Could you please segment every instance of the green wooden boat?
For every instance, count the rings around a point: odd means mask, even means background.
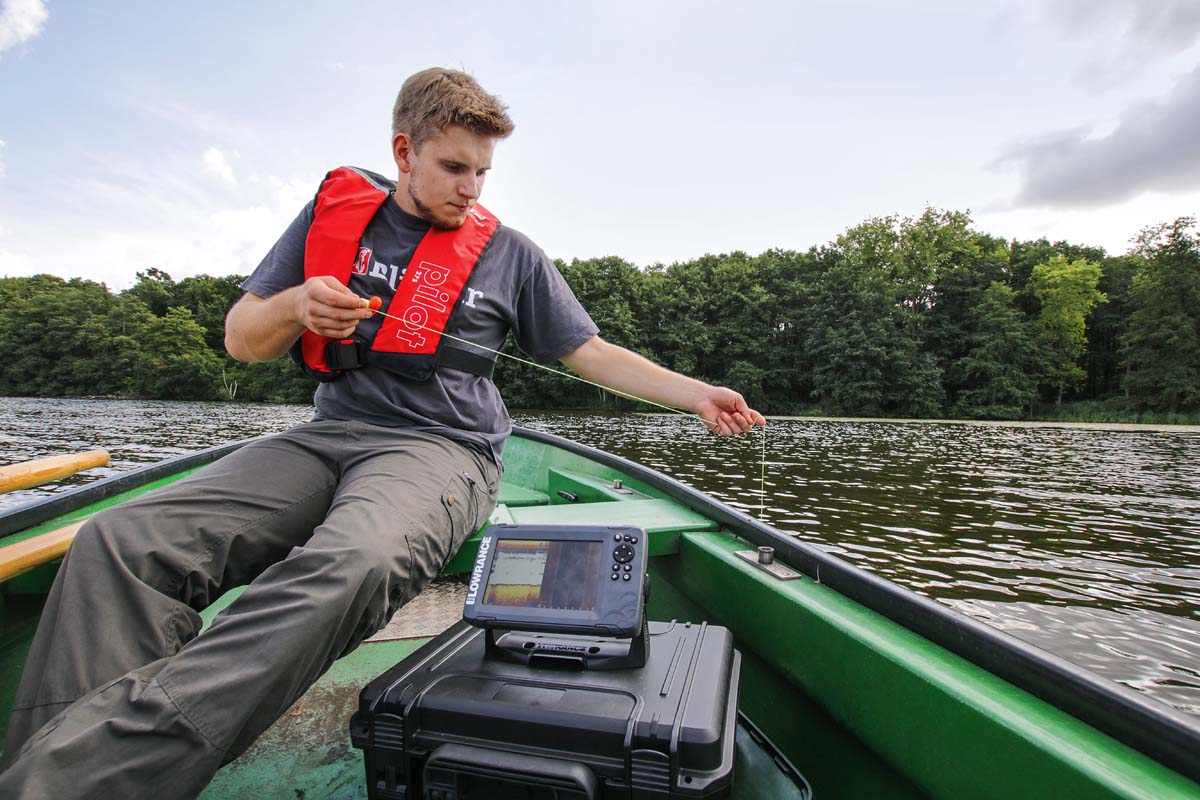
[[[543,433],[518,428],[505,449],[506,472],[493,522],[627,524],[644,528],[652,545],[650,618],[712,622],[730,628],[744,657],[733,797],[756,798],[1068,798],[1200,798],[1200,720],[1152,700],[831,556],[644,466]],[[427,595],[450,597],[446,603],[426,602],[425,594],[401,611],[386,630],[338,662],[252,749],[219,772],[204,798],[365,798],[362,756],[349,745],[348,723],[361,687],[454,621],[459,612],[456,577],[473,565],[478,536],[463,547]],[[80,521],[96,511],[178,478],[240,446],[233,444],[181,457],[17,507],[0,516],[0,547],[25,542]],[[3,581],[0,644],[0,718],[6,721],[21,666],[57,562],[51,561]],[[753,560],[757,547],[774,547],[775,561],[802,574],[784,580]],[[203,613],[208,621],[237,595],[234,589]]]

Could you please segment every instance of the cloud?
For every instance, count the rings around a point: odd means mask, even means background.
[[[6,143],[4,140],[0,140],[0,179],[3,179],[6,175],[6,164],[4,156],[4,148]]]
[[[1149,64],[1183,53],[1200,41],[1200,3],[1195,0],[1049,0],[1034,11],[1030,19],[1054,28],[1065,40],[1089,40],[1089,56],[1076,71],[1077,80],[1089,88],[1101,90],[1120,84],[1142,73]]]
[[[45,272],[66,278],[82,276],[105,283],[116,292],[134,284],[136,272],[154,266],[179,279],[203,273],[215,275],[249,274],[313,195],[321,175],[283,177],[244,175],[235,194],[215,189],[205,181],[196,179],[194,167],[191,172],[152,172],[127,185],[78,181],[69,184],[70,196],[79,195],[79,206],[65,200],[56,219],[39,215],[16,221],[8,232],[0,236],[0,275],[28,275]],[[72,227],[73,236],[60,236],[63,225]],[[91,213],[97,208],[105,209],[99,217]]]
[[[237,271],[249,272],[257,264],[314,194],[314,182],[310,179],[282,180],[273,176],[253,182],[247,193],[257,196],[259,201],[251,205],[217,208],[210,214],[209,237],[221,246],[224,262],[237,265]]]
[[[1200,188],[1200,66],[1182,78],[1163,102],[1146,103],[1127,109],[1109,134],[1097,137],[1082,128],[1059,132],[1016,144],[992,163],[991,167],[1016,167],[1022,182],[1014,203],[1018,206],[1099,207],[1126,200],[1147,191],[1180,192]]]
[[[1108,32],[1117,27],[1123,31],[1126,42],[1164,54],[1184,51],[1200,38],[1200,3],[1191,0],[1053,0],[1045,8],[1045,15],[1064,35],[1076,37]]]
[[[172,126],[191,135],[198,135],[225,142],[233,141],[243,145],[262,142],[261,137],[257,131],[237,118],[228,116],[220,112],[194,106],[174,97],[166,96],[160,86],[144,79],[126,80],[115,86],[108,96],[115,103],[130,108],[133,112]]]
[[[228,184],[232,185],[238,183],[231,164],[226,154],[214,146],[208,148],[203,155],[203,168],[206,173],[217,177]]]
[[[41,33],[48,14],[44,0],[7,0],[0,5],[0,52],[34,38]]]

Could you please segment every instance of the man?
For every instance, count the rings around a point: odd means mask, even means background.
[[[765,422],[736,392],[681,376],[604,341],[551,262],[533,244],[476,205],[497,144],[513,127],[502,105],[464,73],[432,68],[406,80],[394,107],[392,150],[398,173],[395,185],[365,170],[336,169],[245,284],[246,293],[227,316],[226,349],[238,360],[269,360],[289,351],[319,380],[314,421],[247,446],[183,481],[94,517],[78,534],[48,598],[10,720],[0,797],[190,797],[198,793],[221,765],[243,751],[333,663],[386,623],[394,611],[418,593],[492,511],[498,495],[502,446],[512,426],[489,371],[510,329],[521,348],[542,362],[560,361],[587,379],[664,405],[693,410],[718,434],[740,433]],[[231,587],[248,586],[201,637],[199,612]],[[388,316],[376,315],[363,301],[380,296]]]

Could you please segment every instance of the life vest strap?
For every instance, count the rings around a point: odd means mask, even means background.
[[[494,361],[487,357],[462,349],[443,344],[437,356],[437,367],[458,369],[487,379],[492,378],[495,365]]]
[[[330,369],[339,373],[345,371],[359,368],[367,364],[369,348],[365,341],[357,339],[347,339],[327,342],[325,349],[325,361]],[[457,347],[443,346],[436,356],[436,369],[448,368],[460,370],[489,380],[493,377],[494,361],[488,358]],[[386,369],[387,356],[377,360],[383,362],[379,365]]]
[[[325,347],[325,362],[329,369],[335,371],[340,371],[359,368],[366,363],[367,344],[359,340],[348,339],[329,341]]]

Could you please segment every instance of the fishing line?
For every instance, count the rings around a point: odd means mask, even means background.
[[[766,497],[765,490],[766,443],[766,438],[767,434],[765,425],[761,426],[762,448],[762,454],[760,464],[760,500],[759,517],[760,521],[765,521],[765,501]]]
[[[718,427],[716,423],[711,422],[696,414],[665,405],[596,383],[575,374],[563,371],[506,353],[488,347],[387,313],[379,309],[370,309],[376,314],[393,319],[407,326],[419,328],[439,335],[527,365],[535,367],[559,376],[575,380],[629,399],[649,404],[686,417],[694,417],[714,429]]]
[[[589,380],[578,375],[560,370],[506,353],[396,316],[389,314],[376,305],[379,301],[374,297],[370,299],[363,298],[363,306],[375,314],[395,320],[409,327],[415,327],[450,339],[548,372],[552,374],[581,382],[594,387],[631,400],[648,404],[682,416],[698,419],[714,431],[719,428],[718,424],[709,421],[697,414],[685,411],[618,390]],[[765,484],[766,426],[762,425],[763,445],[760,475],[760,499],[759,518],[762,520],[765,506]]]

